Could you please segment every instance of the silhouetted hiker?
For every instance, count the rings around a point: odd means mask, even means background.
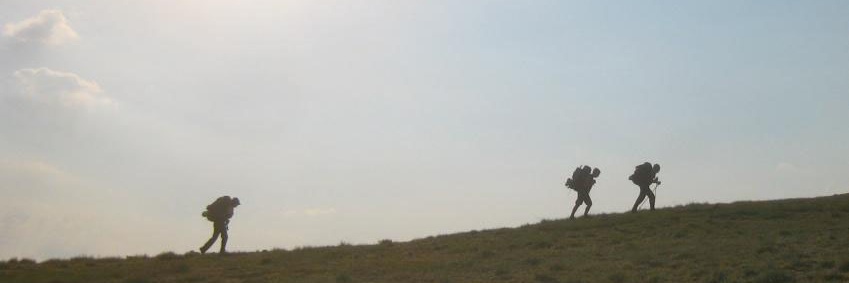
[[[632,212],[636,212],[639,206],[644,200],[646,196],[648,196],[651,210],[655,210],[655,194],[651,191],[650,186],[651,184],[655,183],[659,185],[661,183],[656,176],[660,169],[660,164],[653,164],[646,162],[635,167],[635,171],[629,178],[634,184],[638,185],[640,189],[640,193],[632,209]]]
[[[241,204],[238,198],[231,198],[228,196],[222,196],[215,200],[212,204],[208,205],[206,210],[201,214],[206,218],[213,223],[213,235],[200,249],[200,253],[205,253],[214,243],[217,239],[220,234],[221,236],[221,242],[220,253],[225,253],[226,244],[228,239],[228,232],[227,234],[229,220],[233,215],[235,207]]]
[[[592,187],[596,182],[595,178],[596,178],[600,175],[600,171],[597,167],[591,171],[589,166],[580,167],[580,166],[573,171],[572,178],[567,179],[566,186],[574,190],[578,193],[578,196],[572,211],[570,218],[573,218],[578,208],[582,203],[586,204],[584,216],[586,216],[592,205],[592,201],[589,195],[589,193]]]

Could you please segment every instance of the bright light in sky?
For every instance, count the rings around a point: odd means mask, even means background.
[[[594,213],[628,211],[639,191],[627,178],[637,164],[648,160],[663,165],[657,205],[818,196],[847,192],[849,183],[849,31],[849,1],[572,2],[568,1],[136,1],[10,1],[0,2],[0,195],[0,258],[25,257],[40,259],[86,255],[104,256],[196,250],[209,236],[212,227],[199,213],[218,196],[229,195],[242,199],[231,225],[231,250],[403,240],[453,232],[509,226],[568,216],[576,196],[562,185],[575,166],[587,164],[603,170],[592,194]]]

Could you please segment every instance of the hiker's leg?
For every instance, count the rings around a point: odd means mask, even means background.
[[[218,226],[214,224],[213,234],[211,238],[200,248],[201,253],[205,253],[214,243],[217,239],[219,234],[221,233]]]
[[[652,210],[656,209],[655,208],[655,195],[652,191],[648,190],[647,193],[648,198],[649,196],[650,208]]]
[[[228,230],[226,225],[224,225],[221,230],[221,246],[219,254],[220,253],[225,253],[226,251],[226,246],[228,238],[228,234],[227,230]]]
[[[642,189],[632,209],[632,212],[636,212],[638,207],[643,201],[646,196],[645,192]]]
[[[580,196],[579,196],[574,205],[573,209],[571,213],[570,218],[574,218],[574,214],[575,214],[578,208],[582,203],[582,198],[581,200]]]
[[[588,194],[587,194],[584,201],[586,204],[584,215],[585,216],[587,215],[592,205],[592,201]]]

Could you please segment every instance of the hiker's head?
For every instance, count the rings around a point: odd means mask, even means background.
[[[240,200],[237,198],[233,198],[231,202],[232,206],[235,207],[239,206],[240,204]]]
[[[596,168],[592,170],[592,176],[595,178],[599,176],[600,174],[600,169]]]
[[[660,169],[660,165],[658,164],[654,164],[653,169],[653,170],[655,174],[659,173]]]
[[[586,174],[590,174],[591,170],[591,168],[592,167],[584,165],[586,166],[583,166],[582,171]]]

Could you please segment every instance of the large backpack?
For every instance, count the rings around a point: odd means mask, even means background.
[[[634,184],[639,185],[643,185],[650,184],[654,178],[654,172],[652,164],[648,162],[639,165],[635,167],[635,171],[629,178]]]
[[[223,196],[218,198],[212,203],[208,205],[202,215],[210,221],[214,222],[217,221],[226,220],[228,212],[228,207],[231,206],[232,199],[228,196]]]
[[[586,183],[589,178],[591,178],[591,174],[588,166],[579,166],[573,171],[572,178],[568,179],[566,184],[569,188],[577,191],[585,189]]]
[[[578,187],[581,181],[581,173],[582,169],[579,165],[573,172],[571,178],[568,178],[566,182],[566,186],[571,189],[576,190],[577,190]]]

